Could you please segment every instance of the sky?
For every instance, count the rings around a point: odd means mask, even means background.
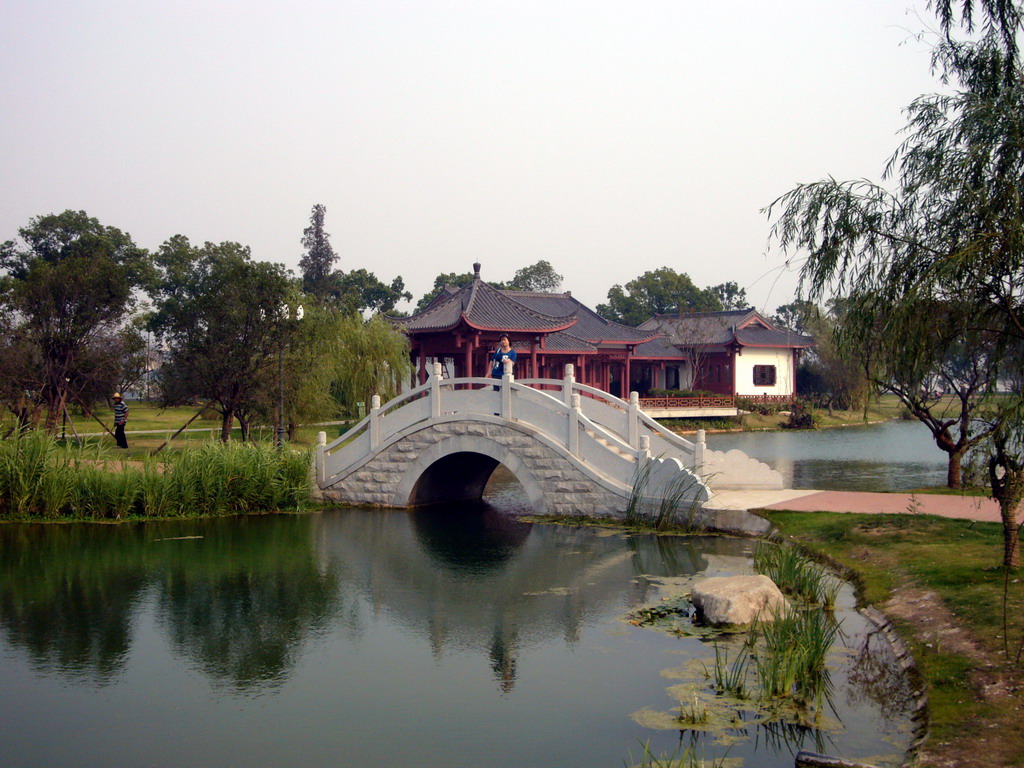
[[[196,244],[229,240],[251,246],[253,258],[283,263],[298,273],[302,236],[314,204],[326,205],[326,228],[343,270],[366,268],[387,284],[398,274],[417,301],[441,272],[467,272],[480,261],[484,280],[501,281],[544,258],[564,277],[562,287],[590,307],[607,300],[608,289],[663,266],[687,273],[699,287],[735,280],[753,305],[769,313],[794,298],[797,268],[769,241],[770,223],[762,209],[797,184],[827,177],[877,179],[900,140],[905,108],[916,96],[939,88],[929,69],[930,47],[917,34],[936,25],[923,0],[777,0],[770,2],[551,0],[310,0],[223,2],[216,0],[6,0],[0,6],[0,241],[14,238],[33,217],[75,208],[130,233],[138,245],[152,249],[179,232]]]

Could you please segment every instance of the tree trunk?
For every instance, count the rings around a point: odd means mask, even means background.
[[[948,456],[947,473],[947,487],[953,489],[960,489],[962,486],[962,465],[963,451],[949,452]]]
[[[1019,528],[1016,522],[1016,507],[1007,510],[1001,502],[1000,507],[1003,525],[1004,550],[1003,565],[1012,568],[1019,568],[1021,564],[1019,545]]]
[[[226,409],[223,413],[221,439],[223,443],[227,443],[230,440],[233,428],[234,416],[234,409]]]
[[[1024,468],[1017,457],[1006,451],[1006,439],[997,437],[994,442],[995,453],[989,460],[989,477],[992,496],[999,503],[1003,533],[1004,550],[1003,563],[1004,567],[1017,568],[1021,565],[1019,546],[1019,525],[1016,518],[1018,509],[1024,494]]]
[[[241,431],[241,438],[242,442],[249,442],[250,438],[250,420],[244,416],[240,415],[238,417],[239,424]]]

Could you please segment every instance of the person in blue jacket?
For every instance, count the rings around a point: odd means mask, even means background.
[[[514,366],[516,359],[516,352],[511,346],[507,334],[502,334],[499,338],[499,343],[491,358],[491,368],[490,377],[497,379],[501,379],[504,374],[504,360],[511,360]],[[494,388],[499,389],[496,385]]]

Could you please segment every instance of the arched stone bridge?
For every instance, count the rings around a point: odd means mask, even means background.
[[[631,503],[642,509],[658,509],[667,497],[683,511],[697,514],[716,488],[782,488],[781,475],[733,450],[728,455],[706,450],[702,431],[694,443],[670,432],[640,410],[635,392],[628,403],[597,389],[576,383],[569,365],[565,379],[533,379],[518,381],[508,371],[500,382],[487,378],[442,379],[440,363],[426,383],[382,405],[375,395],[369,416],[330,444],[322,431],[316,455],[316,481],[324,497],[346,503],[393,507],[408,507],[479,498],[496,465],[503,464],[518,480],[534,512],[555,515],[622,516]]]

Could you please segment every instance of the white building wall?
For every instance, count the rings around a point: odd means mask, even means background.
[[[787,348],[763,349],[755,349],[747,347],[742,349],[742,354],[735,356],[736,394],[740,396],[781,395],[788,396],[793,394],[793,385],[795,374],[792,350]],[[776,366],[775,386],[754,386],[754,367],[756,366],[763,365]]]

